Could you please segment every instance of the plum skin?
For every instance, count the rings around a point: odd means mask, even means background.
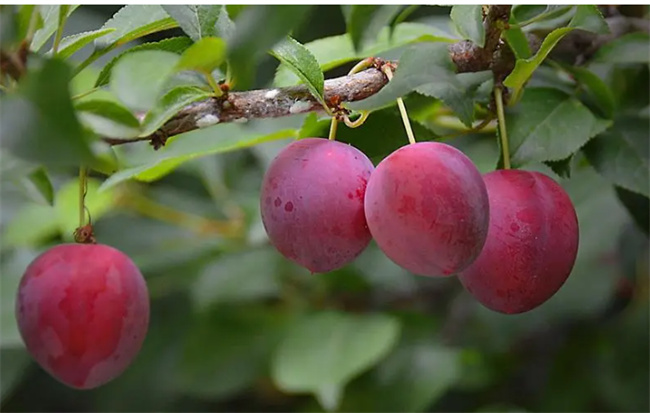
[[[469,158],[459,150],[447,144],[435,142],[421,142],[407,145],[395,151],[379,163],[371,178],[366,191],[365,206],[367,222],[373,237],[384,254],[400,266],[417,275],[440,277],[451,276],[469,265],[480,252],[486,239],[489,220],[489,206],[486,189],[479,171]]]
[[[361,151],[347,144],[322,138],[304,138],[293,142],[283,149],[271,163],[262,182],[260,194],[260,205],[262,221],[271,242],[282,255],[314,273],[324,273],[343,267],[357,257],[368,245],[371,239],[365,217],[363,204],[367,182],[374,168],[374,164]]]
[[[16,317],[19,330],[28,351],[41,367],[60,382],[77,389],[90,389],[98,387],[116,378],[130,365],[140,350],[147,332],[150,312],[148,290],[143,276],[128,256],[110,246],[99,244],[61,244],[46,251],[35,259],[27,268],[20,282],[16,304]]]
[[[572,271],[577,255],[579,240],[579,228],[576,212],[569,196],[559,184],[543,173],[519,170],[499,170],[487,173],[484,177],[489,196],[491,216],[488,238],[481,254],[470,266],[459,275],[459,279],[467,291],[486,307],[494,311],[507,314],[523,313],[538,307],[552,297],[563,285]]]

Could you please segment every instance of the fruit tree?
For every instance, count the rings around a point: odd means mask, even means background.
[[[13,411],[649,411],[648,271],[650,120],[650,23],[648,6],[548,5],[284,5],[0,5],[0,153],[1,407]]]

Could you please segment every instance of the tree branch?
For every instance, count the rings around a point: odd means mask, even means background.
[[[323,106],[311,94],[305,85],[239,92],[229,92],[219,98],[212,98],[189,105],[178,113],[151,136],[128,139],[103,138],[104,142],[113,146],[138,141],[150,141],[155,149],[163,146],[168,137],[221,123],[232,122],[245,122],[251,119],[279,117],[308,112],[323,111]],[[460,41],[449,46],[450,57],[458,73],[492,70],[494,74],[495,84],[501,83],[514,67],[514,57],[511,50],[501,39],[501,34],[506,27],[512,5],[494,5],[489,8],[484,20],[486,35],[485,47],[481,48],[470,41]],[[325,101],[341,103],[359,101],[376,94],[387,84],[388,80],[378,67],[373,67],[352,75],[326,80],[324,87]],[[601,46],[605,40],[611,40],[612,35],[618,36],[639,28],[628,22],[624,26],[617,22],[624,29],[614,30],[611,36],[606,37],[584,32],[576,32],[575,36],[581,36],[582,53],[593,52],[595,46]],[[576,42],[573,37],[567,36],[566,42],[575,47]],[[382,62],[396,67],[398,62]],[[562,50],[562,41],[558,47],[558,51]],[[646,25],[641,30],[647,31]]]

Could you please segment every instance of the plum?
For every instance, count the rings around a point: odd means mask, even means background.
[[[64,384],[77,389],[90,389],[103,385],[120,375],[132,362],[141,349],[148,328],[149,318],[149,300],[147,286],[139,270],[127,255],[109,246],[100,244],[62,244],[48,250],[39,256],[27,267],[19,286],[16,305],[16,317],[19,330],[28,351],[42,368]]]
[[[262,220],[270,241],[282,255],[315,273],[328,272],[342,267],[356,258],[367,246],[371,239],[365,217],[363,205],[366,187],[374,167],[366,155],[352,146],[337,141],[320,138],[305,138],[293,142],[283,149],[271,163],[265,174],[261,187],[260,203]]]
[[[365,211],[370,232],[384,254],[400,266],[417,275],[440,277],[453,275],[467,266],[478,256],[486,239],[489,221],[489,205],[486,189],[479,171],[469,158],[456,148],[446,144],[434,142],[420,142],[405,146],[395,151],[379,163],[368,184],[365,200]]]
[[[579,230],[576,212],[568,195],[558,183],[542,173],[519,170],[496,170],[485,175],[484,179],[488,192],[491,215],[487,241],[479,257],[459,275],[459,279],[468,292],[487,308],[497,312],[513,314],[529,311],[543,304],[558,291],[570,274],[576,259],[579,240]]]

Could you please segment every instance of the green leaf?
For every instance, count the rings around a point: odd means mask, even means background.
[[[54,201],[54,190],[46,170],[40,166],[34,170],[23,179],[23,188],[27,189],[30,194],[35,194],[29,197],[33,199],[38,199],[47,204],[52,205]]]
[[[574,29],[566,27],[554,30],[546,37],[536,55],[528,59],[518,59],[513,70],[503,82],[505,86],[512,89],[510,104],[513,104],[519,100],[523,91],[524,86],[537,68],[544,60],[559,41],[567,34]]]
[[[518,59],[513,70],[504,81],[504,85],[512,89],[510,104],[514,104],[520,99],[524,86],[534,72],[563,37],[574,29],[591,30],[597,30],[597,34],[602,31],[602,25],[598,23],[599,19],[606,25],[600,13],[595,6],[576,6],[577,10],[568,27],[559,28],[554,30],[546,36],[535,56],[528,59]]]
[[[547,166],[551,168],[559,177],[569,179],[571,176],[573,160],[574,160],[575,154],[568,156],[567,158],[555,161],[548,161],[544,162]]]
[[[326,105],[323,95],[324,83],[324,76],[317,60],[304,46],[292,38],[288,37],[272,50],[272,55],[289,68],[302,80],[312,94],[324,105]]]
[[[75,53],[94,40],[116,30],[112,28],[107,29],[101,29],[93,31],[89,31],[75,34],[62,39],[58,49],[57,57],[61,59],[67,59]],[[52,49],[47,54],[52,54]]]
[[[10,348],[20,348],[24,346],[19,332],[17,326],[15,314],[16,302],[17,293],[22,276],[29,263],[38,256],[37,252],[25,248],[15,250],[8,254],[8,257],[3,257],[0,269],[2,275],[0,278],[0,291],[1,295],[0,306],[0,344],[3,349]],[[4,383],[4,366],[7,360],[3,359],[3,381]]]
[[[181,86],[173,89],[166,93],[155,106],[146,116],[143,122],[143,130],[139,136],[149,136],[162,126],[166,121],[170,119],[182,109],[194,102],[210,98],[213,94],[199,88],[190,86]]]
[[[410,15],[416,11],[422,5],[411,5],[407,6],[404,6],[396,17],[391,21],[389,28],[389,37],[392,37],[395,31],[395,28],[401,23],[407,20]]]
[[[176,21],[170,17],[160,5],[126,5],[120,9],[117,13],[102,26],[102,29],[114,28],[115,31],[95,41],[96,49],[112,49],[149,34],[177,27]]]
[[[32,361],[32,359],[25,348],[3,348],[0,353],[0,357],[3,361],[1,371],[3,379],[0,383],[0,401],[4,402],[13,392],[16,386],[20,384],[20,383],[30,370],[29,368]]]
[[[413,412],[424,411],[434,402],[445,394],[461,378],[461,354],[456,350],[425,342],[400,347],[385,360],[378,368],[377,375],[381,391],[395,395],[390,401],[393,409]]]
[[[75,230],[79,225],[79,184],[78,179],[74,178],[69,181],[60,188],[55,197],[54,208],[56,215],[58,228],[61,235],[65,241],[69,242],[73,240],[73,234]],[[110,212],[114,207],[116,199],[112,191],[106,191],[98,192],[99,184],[99,180],[91,178],[87,180],[88,188],[85,200],[85,204],[91,216],[93,223],[97,222],[99,218]]]
[[[613,117],[616,104],[614,94],[607,84],[598,76],[587,68],[567,65],[563,65],[563,68],[569,72],[577,82],[583,85],[588,93],[593,97],[598,106],[602,111],[604,116],[611,118]]]
[[[63,12],[61,16],[64,20],[79,6],[75,5],[70,6],[66,5],[38,5],[43,22],[43,26],[38,30],[34,34],[30,48],[31,51],[36,52],[40,50],[56,31],[59,24],[60,14],[61,10]]]
[[[383,314],[363,315],[353,315],[337,312],[321,312],[304,316],[289,331],[277,349],[272,360],[271,373],[274,381],[279,388],[288,392],[310,392],[321,395],[320,400],[327,399],[322,396],[330,394],[345,386],[350,380],[383,359],[397,342],[400,334],[400,325],[396,319]],[[326,407],[335,409],[338,402],[337,397],[333,397]]]
[[[637,226],[639,228],[648,236],[650,236],[650,217],[648,213],[650,209],[650,199],[647,197],[618,186],[615,187],[617,196],[621,202],[629,212]],[[632,265],[635,266],[636,262]]]
[[[140,126],[139,122],[131,112],[123,106],[113,101],[101,100],[86,100],[74,105],[82,122],[89,126],[93,131],[99,135],[117,138],[129,138],[137,136],[140,132]]]
[[[285,5],[281,7],[268,5],[256,5],[248,7],[238,16],[235,29],[228,41],[228,60],[237,88],[245,90],[251,87],[257,67],[257,63],[261,57],[303,21],[312,6],[306,5]],[[264,35],[260,35],[259,27],[264,27]]]
[[[627,34],[604,44],[596,53],[591,62],[603,62],[624,64],[629,63],[646,63],[650,62],[650,53],[648,53],[648,44],[650,44],[650,34],[639,32]]]
[[[49,165],[68,166],[76,166],[84,162],[92,163],[96,160],[89,147],[89,140],[83,132],[74,112],[69,93],[70,69],[64,62],[59,60],[45,60],[40,66],[28,74],[19,88],[19,92],[3,100],[0,110],[2,120],[0,124],[1,146],[16,156]]]
[[[222,39],[214,37],[204,37],[185,50],[176,66],[176,70],[193,70],[201,72],[208,75],[223,63],[226,53],[226,44]]]
[[[633,118],[621,118],[616,121],[614,128],[598,136],[585,146],[584,152],[592,166],[602,175],[611,182],[630,191],[636,192],[645,196],[649,196],[650,180],[649,176],[650,164],[648,159],[650,151],[647,128],[647,119]]]
[[[157,42],[145,43],[128,49],[112,59],[102,70],[98,76],[95,83],[95,87],[103,86],[109,83],[114,65],[125,56],[134,53],[147,50],[157,50],[175,53],[180,55],[194,43],[188,37],[174,37]]]
[[[568,26],[599,34],[609,34],[610,32],[609,27],[598,7],[594,5],[577,5],[575,13]]]
[[[177,54],[159,50],[145,50],[124,56],[114,67],[111,77],[111,91],[128,107],[133,110],[147,111],[155,105],[165,84],[174,71],[180,58]]]
[[[564,13],[573,6],[549,5],[514,5],[512,9],[510,22],[519,24],[520,25],[527,25],[533,22],[553,18],[560,14]]]
[[[16,40],[8,33],[11,33],[19,39],[23,39],[27,37],[33,13],[36,13],[36,21],[34,30],[38,30],[42,28],[44,23],[40,12],[40,6],[34,5],[21,5],[18,11],[17,15],[11,15],[14,13],[3,13],[3,17],[9,17],[8,21],[3,21],[3,25],[6,24],[9,26],[14,25],[14,27],[8,27],[9,31],[6,33],[2,30],[2,39],[1,41],[4,48],[6,41],[12,42]],[[8,35],[9,39],[5,39],[5,35]],[[14,18],[18,21],[9,20]]]
[[[203,269],[194,283],[191,290],[193,301],[200,309],[215,305],[232,303],[234,304],[273,297],[279,293],[280,289],[279,281],[276,276],[278,253],[273,247],[263,247],[236,254],[229,254],[218,257]]]
[[[426,84],[437,83],[455,82],[455,68],[449,55],[447,45],[438,43],[424,43],[409,47],[401,56],[399,65],[392,80],[376,94],[362,101],[347,105],[354,110],[375,109],[386,105]]]
[[[511,28],[503,32],[504,36],[510,47],[515,55],[516,59],[527,59],[531,57],[531,52],[527,37],[521,28]]]
[[[612,123],[596,118],[582,103],[558,90],[543,88],[529,88],[520,103],[506,113],[506,122],[510,144],[512,165],[523,165],[531,162],[554,161],[562,160],[575,152],[596,135],[601,132]]]
[[[223,9],[223,5],[162,5],[163,9],[176,21],[184,32],[195,42],[205,37],[219,36],[216,30],[216,24]]]
[[[354,50],[360,50],[369,43],[376,41],[377,37],[381,30],[387,26],[401,10],[401,6],[397,5],[350,5],[345,7],[345,16],[347,32],[350,34]]]
[[[147,150],[131,156],[127,153],[122,154],[122,162],[132,166],[114,174],[103,183],[102,189],[108,188],[128,179],[134,178],[149,182],[157,179],[170,172],[184,162],[204,156],[236,150],[252,146],[260,143],[297,136],[302,116],[251,121],[246,124],[230,123],[207,128],[175,136],[169,139],[164,147],[156,151],[151,151],[148,147],[144,146]]]
[[[485,29],[483,25],[483,18],[482,5],[454,5],[451,10],[450,17],[458,32],[463,38],[471,41],[481,47],[484,47],[485,41]]]
[[[270,354],[281,338],[289,319],[286,315],[265,307],[254,307],[248,306],[238,311],[228,308],[223,308],[200,315],[193,320],[191,329],[182,336],[184,340],[180,355],[179,370],[175,380],[179,389],[185,394],[213,400],[237,394],[252,386],[266,371]]]
[[[450,42],[454,41],[430,26],[418,23],[400,23],[395,28],[392,37],[389,36],[389,29],[385,28],[380,33],[376,43],[370,44],[360,52],[355,51],[349,34],[327,37],[305,44],[306,48],[315,56],[323,72],[333,69],[351,61],[381,54],[389,50],[398,48],[410,43],[425,41],[438,42]],[[300,79],[288,68],[284,65],[279,65],[273,84],[277,87],[291,86],[299,83]]]
[[[474,108],[477,89],[484,83],[492,80],[492,71],[482,71],[484,72],[466,73],[462,73],[455,75],[455,81],[428,83],[421,86],[416,89],[417,92],[422,94],[440,99],[453,110],[458,117],[467,127],[471,127],[474,120]]]

